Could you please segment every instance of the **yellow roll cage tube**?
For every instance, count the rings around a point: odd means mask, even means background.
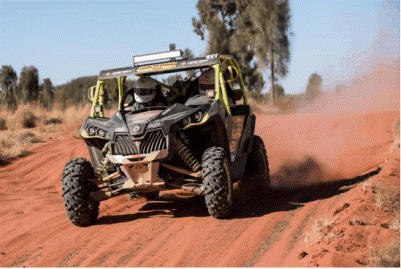
[[[233,58],[229,56],[218,55],[218,63],[208,67],[214,68],[215,72],[215,100],[220,99],[230,116],[231,114],[226,86],[226,82],[224,78],[222,66],[232,67],[235,71],[238,77],[235,80],[239,79],[240,88],[242,93],[243,100],[243,104],[247,106],[247,98],[243,78],[237,61]],[[90,88],[91,93],[90,98],[92,102],[92,106],[90,114],[91,118],[100,117],[104,117],[104,91],[105,93],[104,85],[109,79],[104,80],[98,80],[96,85]],[[190,84],[182,88],[175,88],[158,81],[155,81],[158,85],[176,93],[174,95],[166,100],[170,103],[176,99],[179,95],[186,95]],[[118,90],[119,96],[118,107],[120,107],[124,90],[124,83],[127,76],[118,77]],[[147,74],[137,75],[139,78]],[[92,90],[96,90],[93,95]]]

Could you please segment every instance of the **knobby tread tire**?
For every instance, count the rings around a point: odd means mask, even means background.
[[[83,158],[76,158],[67,162],[63,171],[62,180],[62,194],[66,211],[70,220],[74,225],[84,227],[92,224],[98,219],[99,206],[99,202],[92,200],[89,195],[90,191],[94,191],[98,189],[97,185],[88,181],[88,179],[94,178],[94,171],[90,162]]]
[[[139,195],[143,197],[147,200],[145,201],[154,201],[159,199],[159,192],[152,192],[148,193],[144,193]]]
[[[256,191],[264,193],[268,191],[270,187],[269,166],[268,159],[264,143],[261,137],[255,135],[253,139],[252,150],[248,157],[246,169],[245,174],[245,180],[252,185],[252,191]]]
[[[225,218],[231,213],[232,207],[232,192],[233,188],[232,181],[229,174],[229,165],[224,153],[224,149],[219,147],[210,147],[204,153],[202,159],[202,163],[203,185],[204,189],[206,206],[210,215],[217,218]]]

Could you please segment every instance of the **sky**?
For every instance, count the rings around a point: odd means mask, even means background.
[[[81,76],[98,75],[101,70],[128,66],[132,65],[132,56],[168,50],[170,43],[175,43],[178,49],[190,48],[196,57],[206,53],[207,42],[202,40],[193,32],[192,17],[197,16],[196,4],[198,0],[143,0],[121,1],[18,1],[0,0],[0,65],[11,65],[19,75],[23,66],[35,65],[38,69],[40,80],[49,77],[56,86]],[[288,76],[279,79],[278,83],[282,84],[287,94],[295,94],[304,92],[310,75],[316,72],[322,76],[324,89],[328,91],[333,90],[334,86],[346,82],[368,70],[372,62],[392,60],[400,56],[400,2],[396,0],[290,0],[292,18],[290,31],[291,59]],[[268,75],[269,71],[265,69],[266,93],[269,87]]]

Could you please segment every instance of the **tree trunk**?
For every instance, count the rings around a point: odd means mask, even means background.
[[[271,46],[270,54],[271,64],[271,104],[273,108],[274,106],[274,96],[275,98],[274,91],[274,59],[273,46]]]

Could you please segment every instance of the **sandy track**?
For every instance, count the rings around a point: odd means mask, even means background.
[[[32,149],[32,154],[0,169],[0,266],[28,266],[32,267],[53,266],[95,266],[99,267],[124,266],[201,266],[308,266],[299,256],[305,248],[305,239],[318,216],[323,218],[322,211],[331,214],[355,194],[337,190],[345,183],[337,180],[359,176],[376,169],[384,162],[393,141],[392,127],[399,115],[399,111],[391,112],[376,112],[354,115],[338,116],[306,114],[302,115],[258,116],[256,132],[264,139],[271,165],[273,187],[298,187],[294,190],[273,190],[268,196],[253,200],[237,185],[235,190],[236,204],[232,217],[225,220],[218,220],[209,216],[202,197],[192,197],[164,193],[161,201],[146,203],[142,199],[130,200],[128,196],[122,196],[101,203],[99,220],[95,225],[85,228],[76,227],[70,223],[66,215],[61,196],[61,173],[66,162],[73,157],[89,157],[83,141],[70,137],[60,141],[43,144]],[[318,182],[338,181],[336,183],[317,187],[299,188]],[[355,261],[344,264],[354,265]]]

